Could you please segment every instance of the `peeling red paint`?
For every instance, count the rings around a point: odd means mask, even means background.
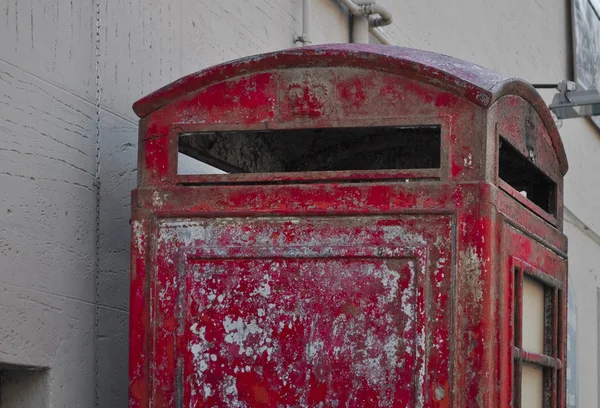
[[[437,96],[435,102],[435,106],[439,107],[446,106],[444,107],[450,106],[455,103],[460,99],[456,97],[456,96],[449,93],[442,93]]]
[[[514,316],[519,277],[515,265],[556,289],[556,344],[549,357],[556,380],[546,391],[554,406],[564,407],[566,243],[562,230],[562,181],[567,165],[558,134],[543,100],[526,84],[448,57],[391,47],[337,45],[284,51],[225,64],[182,79],[135,104],[135,111],[143,117],[140,124],[139,184],[133,195],[130,348],[130,407],[432,407],[519,407],[513,399],[513,369],[525,360],[546,361],[524,351],[516,353]],[[440,167],[431,169],[177,176],[177,138],[179,132],[419,125],[441,127]],[[523,154],[533,149],[536,166],[556,183],[556,211],[548,213],[503,182],[497,175],[497,156],[489,147],[497,148],[500,135]]]

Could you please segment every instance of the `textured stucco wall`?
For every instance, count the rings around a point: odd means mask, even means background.
[[[47,366],[49,406],[89,407],[94,397],[96,367],[99,374],[97,393],[101,407],[125,407],[127,403],[127,343],[129,200],[136,181],[137,120],[130,107],[136,99],[181,76],[230,59],[294,46],[291,38],[301,30],[301,0],[183,0],[176,2],[161,0],[97,0],[91,3],[60,0],[0,1],[0,184],[0,362]],[[394,24],[385,30],[395,44],[440,52],[475,62],[509,75],[520,76],[532,82],[553,82],[570,76],[569,1],[510,0],[504,1],[458,0],[454,2],[378,0],[394,13]],[[561,130],[571,165],[566,187],[566,203],[580,224],[566,224],[571,248],[571,275],[576,294],[580,326],[596,327],[596,302],[598,243],[582,232],[582,224],[600,233],[596,182],[598,162],[593,155],[600,149],[599,133],[584,120],[565,121]],[[313,0],[313,43],[348,42],[350,20],[334,0]],[[578,334],[579,369],[581,406],[597,406],[597,393],[588,390],[597,382],[596,359],[585,358],[597,351],[596,337]],[[100,142],[100,221],[99,286],[95,288],[95,161],[97,134]],[[101,92],[100,111],[96,111],[96,71],[98,66]],[[97,345],[94,344],[95,300],[98,304]],[[96,23],[100,34],[96,43]]]
[[[393,13],[394,23],[385,30],[393,40],[394,44],[448,54],[490,68],[507,75],[520,77],[532,82],[549,82],[565,79],[569,71],[570,31],[568,24],[570,16],[569,0],[505,0],[501,1],[487,0],[460,0],[450,1],[424,0],[416,2],[391,0],[378,0],[379,4],[385,5]]]
[[[72,2],[68,0],[48,0],[16,1],[0,0],[0,290],[0,362],[49,368],[45,373],[11,372],[5,375],[0,407],[88,407],[94,404],[94,317],[95,201],[94,186],[96,133],[95,123],[92,27],[93,6],[91,2]]]

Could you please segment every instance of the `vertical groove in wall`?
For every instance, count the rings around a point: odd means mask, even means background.
[[[100,0],[94,0],[95,6],[95,24],[96,28],[95,37],[96,75],[96,123],[95,134],[96,138],[95,189],[95,261],[94,276],[95,284],[94,299],[95,303],[94,334],[94,358],[95,362],[94,381],[94,406],[99,408],[99,306],[100,264],[100,112],[101,96],[100,53]]]
[[[596,350],[597,348],[597,376],[596,381],[597,379],[598,390],[600,390],[600,332],[600,288],[596,287],[597,294],[596,317],[596,329],[597,335],[596,339],[597,345]],[[600,396],[598,396],[597,401],[598,407],[600,408]],[[579,400],[576,398],[576,403]]]

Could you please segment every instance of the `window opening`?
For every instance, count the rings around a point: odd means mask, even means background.
[[[556,183],[547,176],[530,161],[504,139],[500,137],[498,176],[505,182],[522,194],[528,199],[548,213],[554,215],[556,212]]]
[[[44,408],[49,406],[49,370],[45,368],[0,363],[0,408],[21,407],[35,407]]]
[[[212,167],[191,166],[188,159],[183,167],[178,162],[178,174],[198,174],[205,170],[210,173],[253,173],[368,170],[422,169],[439,168],[441,159],[441,128],[437,126],[419,126],[415,127],[391,127],[335,128],[255,131],[237,131],[182,133],[178,139],[178,153]]]
[[[561,290],[538,279],[533,275],[519,267],[514,269],[513,318],[514,337],[513,342],[513,407],[518,408],[554,408],[558,406],[559,398],[563,391],[559,383],[561,376],[561,350],[559,342],[559,338],[562,328],[558,327],[559,323],[558,314],[562,307],[559,303],[562,295]]]

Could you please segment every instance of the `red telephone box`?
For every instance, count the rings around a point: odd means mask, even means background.
[[[567,170],[565,152],[549,110],[531,85],[443,55],[395,47],[351,44],[300,48],[246,58],[189,75],[138,101],[133,108],[140,118],[138,189],[133,192],[130,352],[130,407],[565,407],[567,241],[562,232],[563,177]],[[197,159],[221,170],[221,174],[200,174],[182,165]]]

